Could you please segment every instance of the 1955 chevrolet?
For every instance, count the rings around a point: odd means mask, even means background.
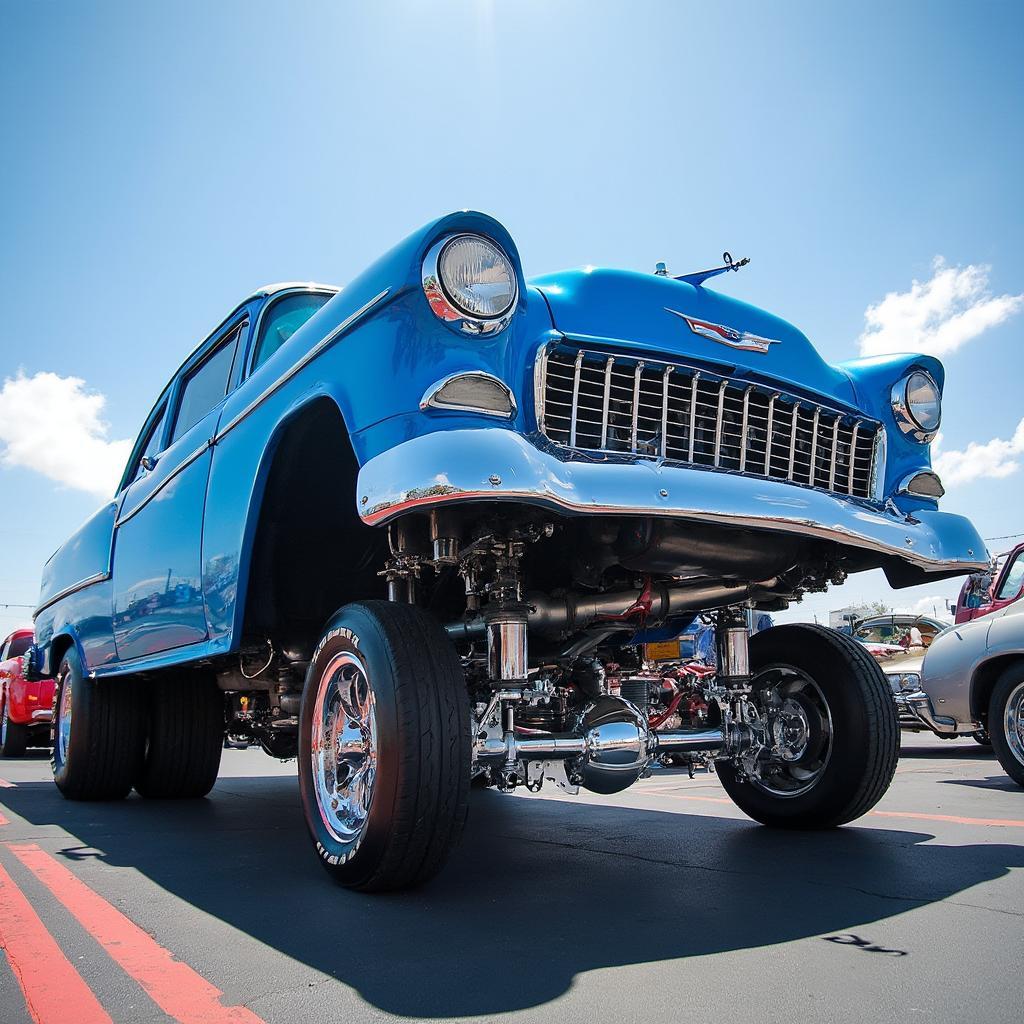
[[[590,268],[525,280],[513,239],[492,217],[465,211],[435,220],[400,243],[344,290],[307,284],[267,287],[240,303],[185,361],[152,407],[114,497],[50,558],[44,572],[31,671],[56,675],[53,766],[57,785],[68,798],[202,797],[215,782],[224,732],[250,737],[275,757],[297,756],[304,816],[323,865],[340,883],[363,890],[403,887],[435,874],[462,828],[471,784],[616,792],[634,783],[657,757],[714,759],[726,791],[743,811],[769,826],[833,827],[865,813],[884,794],[897,764],[897,719],[882,671],[856,641],[821,627],[789,624],[749,635],[750,610],[776,610],[851,573],[880,566],[896,588],[985,568],[989,555],[969,521],[937,509],[943,486],[930,467],[929,445],[939,427],[943,368],[933,357],[908,355],[826,365],[804,335],[783,320],[705,287],[708,279],[741,263],[682,277]],[[699,614],[716,628],[717,672],[685,677],[701,698],[676,707],[678,728],[653,728],[647,640],[676,635]]]

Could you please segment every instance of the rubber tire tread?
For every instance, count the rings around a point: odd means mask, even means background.
[[[422,884],[437,873],[460,838],[468,810],[470,779],[470,736],[469,703],[463,671],[451,641],[437,621],[414,606],[384,601],[365,601],[343,607],[324,630],[329,632],[341,623],[357,632],[372,629],[391,663],[397,716],[397,786],[390,816],[389,834],[381,856],[363,877],[351,878],[347,865],[324,864],[338,882],[356,890],[369,892],[403,889]],[[361,617],[365,624],[354,625]]]
[[[29,734],[29,727],[24,724],[10,721],[8,711],[8,705],[5,701],[3,717],[6,721],[6,737],[0,748],[0,755],[6,758],[23,756],[28,748]]]
[[[54,753],[53,765],[56,785],[67,799],[88,801],[123,799],[130,792],[141,762],[145,742],[146,712],[145,692],[139,680],[131,677],[98,680],[85,678],[77,653],[72,647],[62,660],[55,688],[51,735]],[[68,753],[73,759],[68,770],[60,771],[56,762],[57,711],[66,673],[73,673],[72,733]]]
[[[1003,719],[1006,703],[1012,691],[1024,678],[1024,663],[1018,662],[1007,667],[1000,675],[994,687],[990,698],[988,717],[988,731],[997,760],[1010,779],[1024,788],[1024,765],[1014,756],[1005,737],[1003,726]]]
[[[832,649],[834,654],[848,663],[852,682],[863,697],[867,727],[863,742],[866,748],[866,768],[853,795],[842,804],[795,816],[755,813],[741,802],[745,784],[736,782],[725,764],[719,774],[728,793],[741,809],[763,823],[776,827],[803,829],[822,829],[836,827],[861,817],[877,804],[891,784],[899,759],[899,724],[891,692],[882,669],[862,645],[851,637],[817,624],[800,623],[774,627],[751,639],[751,662],[753,671],[757,671],[756,654],[758,637],[767,637],[783,630],[793,634],[792,647],[799,651],[808,647],[810,638]],[[784,798],[777,798],[780,805],[786,802]]]
[[[135,781],[135,790],[144,797],[158,799],[195,799],[205,797],[215,784],[219,770],[225,730],[224,698],[211,674],[199,672],[174,672],[163,678],[155,678],[149,688],[148,742],[141,770]]]

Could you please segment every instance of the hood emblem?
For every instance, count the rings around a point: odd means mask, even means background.
[[[779,339],[771,339],[758,336],[745,331],[739,331],[730,327],[695,318],[665,306],[666,311],[683,319],[694,333],[701,336],[739,350],[767,353],[771,345],[781,343]]]

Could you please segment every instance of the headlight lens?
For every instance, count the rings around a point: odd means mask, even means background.
[[[920,673],[893,673],[887,675],[887,679],[893,692],[898,693],[902,691],[914,691],[920,689]]]
[[[511,263],[498,246],[486,238],[476,235],[461,235],[453,238],[445,244],[438,257],[438,271],[442,287],[451,302],[468,316],[488,319],[501,317],[509,311],[515,302],[517,290],[516,279]]]
[[[941,416],[941,400],[939,390],[934,380],[924,371],[916,371],[907,378],[906,391],[907,411],[921,430],[930,433],[938,429]]]

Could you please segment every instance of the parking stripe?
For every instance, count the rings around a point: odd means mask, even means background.
[[[0,827],[10,824],[9,819],[0,811]]]
[[[111,1020],[78,972],[69,961],[5,869],[0,865],[0,943],[5,951],[12,970],[22,990],[30,1017],[37,1024],[66,1024],[70,1021],[80,1024],[112,1024]]]
[[[870,814],[876,816],[957,823],[957,824],[1024,828],[1024,821],[1009,819],[989,819],[949,815],[898,811],[886,811],[872,810]]]
[[[223,1006],[220,1001],[222,993],[183,962],[174,960],[172,954],[79,879],[69,870],[35,844],[7,844],[8,848],[55,896],[124,970],[133,977],[162,1010],[182,1024],[265,1024],[258,1016],[242,1006]]]

